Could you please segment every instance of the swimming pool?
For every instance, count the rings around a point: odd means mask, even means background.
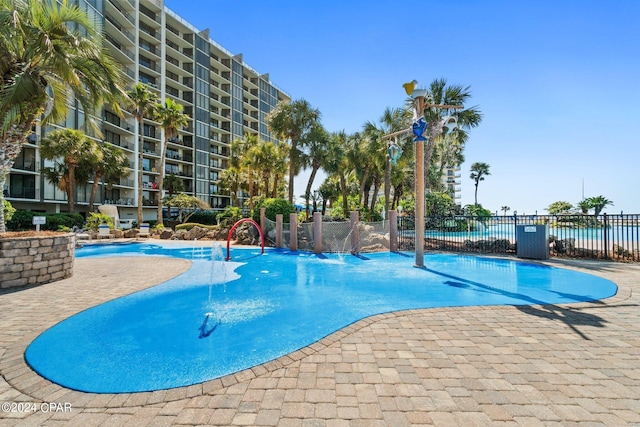
[[[450,306],[552,304],[594,300],[616,295],[617,287],[608,280],[587,274],[526,262],[444,254],[425,254],[426,269],[413,268],[413,254],[384,252],[359,256],[330,254],[320,255],[282,250],[268,250],[262,256],[259,249],[232,249],[232,261],[223,262],[220,248],[164,247],[145,243],[82,248],[76,257],[149,255],[193,258],[193,265],[187,272],[158,286],[116,299],[76,314],[46,331],[32,342],[25,354],[27,362],[42,376],[65,387],[88,392],[109,393],[150,391],[196,384],[255,366],[309,345],[335,331],[367,316],[396,310]]]

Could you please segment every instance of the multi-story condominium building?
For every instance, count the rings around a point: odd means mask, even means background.
[[[443,171],[442,182],[445,187],[447,192],[452,196],[456,205],[461,205],[461,172],[460,174],[461,168],[460,166],[450,167],[452,166],[447,166]]]
[[[206,201],[215,209],[223,209],[231,203],[230,195],[221,191],[216,185],[220,172],[228,167],[231,141],[252,133],[266,141],[274,140],[267,129],[265,117],[280,101],[290,101],[290,97],[271,82],[268,74],[261,74],[245,63],[241,54],[233,54],[210,38],[208,30],[198,30],[164,5],[164,0],[76,0],[80,7],[88,12],[104,36],[104,44],[121,65],[127,76],[127,88],[139,81],[148,84],[162,100],[170,98],[182,105],[190,124],[168,143],[164,175],[174,174],[183,180],[185,192]],[[98,118],[101,123],[104,141],[122,148],[127,155],[132,171],[129,177],[111,186],[101,185],[95,204],[117,204],[122,218],[135,219],[136,205],[143,203],[145,219],[155,219],[157,210],[160,151],[164,139],[158,124],[146,119],[142,130],[145,143],[138,147],[138,126],[132,115],[127,113],[121,118],[106,107]],[[76,102],[71,100],[69,115],[65,122],[36,129],[11,170],[4,193],[16,208],[55,212],[66,209],[65,193],[49,183],[40,172],[48,163],[40,158],[38,149],[41,138],[54,129],[60,127],[83,129],[89,136],[96,137],[89,129],[85,129],[85,115]],[[77,187],[78,212],[87,211],[91,183]],[[137,199],[138,150],[143,150],[143,199]]]

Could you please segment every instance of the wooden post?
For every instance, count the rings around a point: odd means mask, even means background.
[[[283,224],[283,215],[281,214],[277,214],[276,217],[276,248],[282,248],[282,244]]]
[[[265,213],[266,209],[267,208],[264,207],[260,208],[260,227],[264,235],[265,233],[266,235],[266,217]]]
[[[297,228],[297,214],[295,213],[291,213],[290,216],[290,235],[289,246],[290,250],[295,251],[297,251],[298,247]]]
[[[313,228],[314,250],[314,254],[322,254],[322,212],[314,212],[313,217],[314,221],[313,222]]]
[[[390,246],[389,248],[390,252],[398,252],[398,231],[397,214],[397,210],[389,210],[389,230]]]
[[[359,222],[359,211],[350,211],[351,233],[351,253],[354,255],[358,255],[360,250]]]

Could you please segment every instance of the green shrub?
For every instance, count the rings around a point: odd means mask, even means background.
[[[252,218],[258,223],[260,219],[260,208],[265,207],[265,217],[275,222],[277,214],[283,214],[283,223],[289,223],[289,215],[296,212],[295,207],[285,199],[275,198],[268,198],[259,202],[254,208]]]
[[[243,217],[241,209],[237,207],[227,206],[223,212],[218,214],[216,218],[216,223],[224,227],[230,227]]]
[[[85,221],[81,214],[58,213],[49,213],[45,214],[46,220],[46,224],[42,227],[46,230],[56,231],[63,227],[70,229],[74,227],[82,227]]]
[[[8,200],[3,200],[3,206],[4,204],[3,210],[5,223],[11,219],[16,210],[11,204]]]
[[[44,230],[57,231],[61,227],[66,227],[70,229],[74,227],[83,227],[84,219],[80,214],[58,213],[43,213],[26,210],[18,210],[13,215],[12,219],[6,222],[7,229],[14,231],[29,230],[35,229],[32,223],[33,216],[45,216],[46,220],[45,224],[41,225],[41,229]]]
[[[189,222],[202,224],[209,225],[213,225],[217,224],[217,216],[220,215],[216,212],[211,210],[198,210],[193,213],[189,219]]]
[[[11,220],[6,221],[6,226],[8,230],[15,231],[28,230],[33,229],[32,220],[33,216],[38,215],[38,214],[32,211],[26,210],[17,210],[13,215]]]
[[[100,224],[104,224],[104,223],[108,224],[110,229],[114,228],[114,224],[112,218],[105,214],[100,213],[96,213],[90,212],[85,224],[85,228],[87,228],[96,231],[98,230]]]

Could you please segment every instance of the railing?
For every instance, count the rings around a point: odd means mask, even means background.
[[[568,215],[495,216],[484,218],[465,216],[435,217],[426,217],[425,222],[424,246],[426,250],[506,254],[516,254],[516,225],[532,225],[549,224],[549,252],[551,257],[602,259],[610,259],[622,261],[640,261],[640,215],[581,215]],[[415,218],[406,216],[398,218],[399,250],[414,250],[415,234]]]

